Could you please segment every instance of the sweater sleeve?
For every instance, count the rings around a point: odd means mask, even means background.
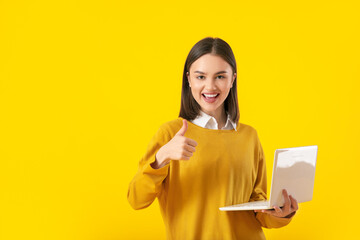
[[[255,155],[258,159],[257,163],[257,176],[254,187],[253,192],[250,198],[250,202],[251,201],[267,200],[267,183],[266,166],[266,162],[262,146],[257,135],[257,141],[255,151]],[[292,218],[282,218],[273,216],[266,213],[259,212],[255,213],[257,219],[260,223],[262,227],[269,228],[279,228],[285,226],[290,223]]]
[[[162,184],[163,180],[167,177],[170,163],[158,169],[152,168],[150,164],[155,162],[155,158],[156,154],[161,147],[171,140],[170,134],[165,131],[161,126],[150,141],[148,145],[145,153],[141,159],[139,163],[138,170],[136,174],[130,183],[128,189],[127,197],[128,201],[133,208],[137,210],[145,208],[149,206],[155,199],[160,193],[162,189]]]

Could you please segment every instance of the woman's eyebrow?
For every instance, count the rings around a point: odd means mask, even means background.
[[[227,71],[220,71],[216,73],[215,74],[227,73]],[[206,74],[204,72],[198,71],[193,72],[195,73]]]

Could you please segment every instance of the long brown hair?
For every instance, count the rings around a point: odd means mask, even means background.
[[[232,68],[233,74],[237,72],[236,61],[232,50],[228,43],[221,39],[217,38],[208,37],[201,40],[194,45],[190,51],[187,57],[184,68],[183,77],[181,97],[181,106],[179,116],[190,121],[196,118],[200,114],[201,107],[196,101],[193,97],[191,92],[186,73],[189,72],[190,66],[199,58],[205,54],[211,53],[219,56],[223,58]],[[225,111],[227,111],[230,117],[233,122],[238,123],[240,115],[238,104],[237,91],[237,75],[227,97],[224,102]]]

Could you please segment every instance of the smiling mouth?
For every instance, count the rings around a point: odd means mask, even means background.
[[[217,102],[217,97],[220,95],[218,94],[214,95],[216,96],[212,95],[214,97],[208,97],[204,94],[202,94],[202,97],[203,101],[204,101],[209,104],[211,104]]]
[[[214,99],[218,97],[220,95],[218,94],[217,93],[215,97],[214,95],[216,94],[211,94],[211,97],[207,96],[204,94],[201,95],[207,99]]]

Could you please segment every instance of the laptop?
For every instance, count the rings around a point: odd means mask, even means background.
[[[306,146],[289,148],[275,149],[272,182],[269,200],[256,201],[228,206],[218,208],[223,211],[253,210],[264,209],[272,209],[275,205],[280,207],[284,206],[284,201],[282,191],[282,189],[286,189],[289,195],[291,195],[300,203],[312,200],[317,156],[318,145],[311,146]]]

